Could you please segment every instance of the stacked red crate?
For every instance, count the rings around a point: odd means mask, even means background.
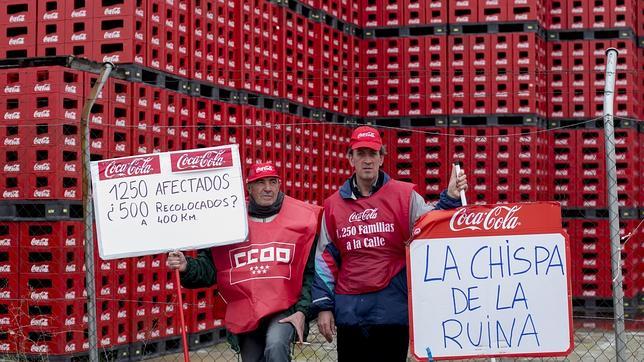
[[[545,41],[534,33],[517,33],[512,35],[512,81],[513,113],[520,114],[538,114],[545,115],[546,101],[545,103],[546,81],[544,76],[546,68],[545,53]]]
[[[217,83],[223,85],[235,88],[240,87],[241,57],[241,49],[242,45],[236,34],[241,33],[241,7],[236,1],[228,0],[224,9],[225,17],[225,27],[223,27],[224,35],[219,35],[219,27],[217,30],[218,34],[217,39],[217,64],[216,68],[217,76]]]
[[[622,270],[624,278],[624,297],[631,299],[637,298],[643,293],[641,269],[643,264],[641,258],[637,257],[641,255],[641,249],[644,245],[644,239],[641,233],[634,232],[641,220],[636,219],[622,219],[619,224],[620,229],[619,232],[621,242],[622,258]]]
[[[610,15],[613,10],[611,6],[609,0],[598,0],[594,2],[590,10],[590,27],[595,28],[600,28],[611,27],[609,24]]]
[[[636,10],[638,5],[636,0],[610,0],[607,5],[610,10],[607,27],[611,28],[624,27],[628,27],[632,29],[636,29],[638,22]]]
[[[334,78],[334,84],[337,84],[338,95],[333,99],[337,99],[338,107],[338,112],[346,114],[351,114],[350,104],[352,100],[350,93],[351,84],[349,78],[351,71],[350,65],[352,60],[353,55],[351,53],[354,37],[341,32],[338,32],[341,42],[341,48],[335,50],[339,53],[340,62],[337,70],[333,70],[332,74]]]
[[[565,13],[568,14],[568,20],[566,24],[565,28],[570,29],[581,29],[590,27],[590,19],[591,7],[589,1],[564,1],[565,7]]]
[[[447,5],[447,8],[449,12],[448,17],[448,21],[450,24],[461,23],[473,23],[479,21],[478,14],[479,6],[483,6],[478,1],[470,0],[450,0]]]
[[[192,148],[192,135],[194,128],[193,129],[192,110],[192,97],[183,94],[179,96],[177,106],[177,126],[176,128],[179,136],[178,139],[179,145],[178,149],[183,149],[181,150]]]
[[[577,162],[576,148],[577,140],[577,132],[573,129],[558,129],[550,133],[549,143],[551,147],[551,151],[547,157],[552,163],[552,174],[549,178],[553,181],[550,186],[552,191],[552,200],[558,201],[563,208],[576,206],[578,202],[577,170],[575,166]]]
[[[469,94],[472,94],[470,84],[472,77],[469,66],[471,62],[470,41],[470,37],[466,36],[450,36],[448,39],[448,46],[447,55],[448,63],[446,69],[450,69],[450,75],[447,76],[448,102],[448,114],[458,115],[471,113],[470,100]]]
[[[383,10],[385,4],[385,0],[361,0],[361,18],[359,23],[361,27],[373,27],[382,26],[379,15]]]
[[[175,62],[174,73],[184,77],[188,77],[192,76],[192,53],[189,52],[190,48],[190,41],[192,25],[190,15],[192,11],[188,0],[179,0],[177,6],[176,34],[174,48],[176,51],[176,58]],[[170,43],[166,42],[167,46]]]
[[[642,150],[642,132],[638,133],[634,127],[638,124],[634,124],[632,128],[615,128],[615,135],[616,168],[617,176],[618,200],[620,207],[636,207],[642,205],[641,183],[642,177],[641,175],[643,162],[641,148]]]
[[[6,126],[7,147],[3,176],[7,190],[7,197],[14,198],[45,199],[80,199],[80,134],[78,125],[82,103],[82,73],[61,68],[35,68],[31,70],[8,70],[2,72],[0,84],[6,96],[0,106]]]
[[[151,124],[149,124],[148,130],[151,130],[151,134],[147,134],[151,137],[151,148],[149,148],[147,152],[140,152],[143,153],[149,153],[153,152],[155,153],[167,151],[166,137],[167,135],[168,120],[166,111],[167,109],[167,101],[170,99],[166,96],[171,91],[161,88],[156,88],[152,88],[152,105],[150,113],[151,115]]]
[[[421,182],[420,170],[424,162],[418,150],[420,148],[421,134],[412,129],[408,130],[394,129],[386,136],[389,148],[390,168],[390,174],[394,179],[413,183],[417,185],[424,184],[424,174]]]
[[[547,193],[548,167],[548,157],[547,139],[539,132],[539,128],[535,126],[518,126],[513,129],[514,139],[514,145],[515,153],[513,157],[515,161],[514,167],[512,171],[514,177],[513,188],[514,195],[512,199],[516,202],[532,202],[542,200],[549,200]]]
[[[478,22],[493,22],[508,21],[508,7],[511,0],[484,0],[486,1],[481,1],[478,5],[477,14],[477,18],[476,16]]]
[[[426,201],[432,202],[437,201],[441,192],[446,186],[449,179],[450,165],[447,151],[448,153],[448,129],[445,127],[421,127],[417,129],[420,133],[418,146],[419,145],[421,161],[418,190]]]
[[[320,107],[322,100],[322,80],[320,74],[322,67],[321,61],[322,57],[322,45],[321,41],[322,33],[322,28],[326,26],[306,19],[303,26],[305,30],[306,42],[304,57],[304,64],[305,69],[301,69],[299,61],[296,63],[297,67],[296,80],[299,86],[300,77],[305,78],[305,100],[307,106],[314,107]],[[299,21],[297,30],[300,31]],[[299,44],[296,46],[299,48]]]
[[[580,297],[598,297],[610,295],[610,287],[606,288],[606,279],[610,280],[610,244],[606,243],[608,238],[607,234],[608,228],[607,220],[603,219],[572,219],[571,221],[576,223],[576,231],[575,236],[571,238],[572,245],[571,250],[573,256],[572,260],[573,276],[573,295]]]
[[[568,107],[569,106],[567,89],[569,76],[569,68],[568,55],[566,43],[562,42],[548,42],[547,45],[549,57],[548,62],[549,71],[547,74],[547,87],[549,94],[547,100],[548,107],[547,116],[551,118],[563,118],[569,116]]]
[[[321,52],[321,68],[319,72],[321,79],[321,106],[325,109],[331,109],[333,106],[333,91],[338,89],[333,87],[333,81],[331,77],[334,64],[333,63],[332,57],[335,51],[335,46],[333,42],[335,39],[335,34],[333,29],[323,25],[321,28],[322,33],[319,39]]]
[[[401,101],[402,115],[419,116],[428,114],[427,107],[427,98],[428,87],[427,82],[429,73],[424,67],[427,63],[426,59],[425,38],[421,37],[414,37],[412,38],[403,38],[403,43],[401,51],[404,55],[403,60],[403,65],[404,71],[401,80],[401,86],[403,98]]]
[[[144,8],[144,4],[131,0],[126,0],[120,3],[102,2],[86,9],[85,21],[92,32],[87,35],[93,37],[89,40],[93,49],[93,54],[92,58],[98,61],[110,61],[116,63],[135,63],[143,65],[153,65],[150,61],[150,51],[146,47],[152,40],[155,34],[151,28],[155,23],[150,19],[156,19],[163,14],[153,12],[155,0],[151,0],[148,4],[148,8]],[[66,26],[74,27],[76,23],[65,21]],[[79,33],[72,29],[72,36]],[[71,10],[69,5],[66,10]],[[86,47],[90,44],[82,44]]]
[[[450,65],[447,60],[448,48],[447,36],[430,36],[425,38],[424,50],[425,54],[425,62],[423,67],[427,70],[427,99],[426,114],[435,115],[447,114],[449,110],[449,103],[448,98],[450,94],[448,88],[448,81],[451,77],[447,70]]]
[[[546,9],[545,20],[546,28],[554,30],[566,29],[568,26],[568,13],[566,7],[565,1],[561,0],[554,0],[545,2]]]
[[[570,219],[571,224],[575,224],[575,228],[571,234],[572,247],[573,289],[573,297],[596,297],[605,298],[611,296],[612,282],[611,259],[612,261],[608,220],[604,218],[587,216],[583,219]],[[626,242],[622,241],[621,262],[625,298],[635,298],[641,291],[641,277],[637,271],[641,263],[637,256],[636,249],[641,246],[641,239],[636,234]],[[638,220],[624,219],[620,223],[620,236],[624,236],[635,228]]]
[[[597,208],[606,207],[606,197],[605,160],[604,131],[601,129],[589,129],[577,129],[577,137],[576,156],[578,171],[577,175],[578,183],[579,204],[574,206],[578,206],[590,208]],[[586,176],[585,170],[596,170],[599,176]]]
[[[349,37],[350,44],[349,47],[350,51],[350,55],[348,71],[348,83],[349,97],[350,97],[348,105],[349,108],[347,113],[351,115],[362,116],[361,101],[362,96],[361,91],[362,74],[361,55],[361,44],[363,40],[356,37]]]
[[[396,0],[384,0],[381,9],[380,14],[379,21],[380,26],[393,27],[401,26],[404,21],[404,16],[403,16],[405,9],[403,8],[404,2],[402,3]]]
[[[378,46],[379,41],[375,39],[370,39],[361,44],[361,63],[364,69],[360,76],[362,81],[361,92],[362,99],[361,104],[362,115],[368,117],[378,117],[383,115],[381,111],[384,95],[381,90],[384,89],[385,74],[383,60],[384,54],[381,54],[383,47]]]
[[[7,0],[1,5],[0,18],[0,58],[8,58],[31,57],[36,56],[36,42],[37,32],[36,28],[37,16],[37,9],[34,1],[22,0]]]
[[[346,180],[350,175],[350,168],[346,154],[350,139],[351,129],[347,127],[330,124],[324,125],[324,149],[322,158],[323,160],[323,168],[322,172],[324,181],[324,186],[322,192],[324,195],[329,196],[339,188]]]
[[[145,256],[131,258],[129,267],[131,275],[129,288],[130,292],[129,296],[131,301],[128,312],[131,315],[129,320],[131,343],[144,342],[148,340],[160,338],[163,327],[161,320],[161,316],[165,309],[166,292],[165,291],[166,278],[165,259],[165,254]]]
[[[240,149],[241,161],[245,170],[255,163],[254,141],[253,136],[255,127],[259,122],[261,125],[261,118],[258,118],[256,112],[261,114],[261,110],[247,105],[240,106],[242,122],[242,126],[240,138]]]
[[[240,47],[239,55],[240,63],[240,69],[241,73],[239,77],[240,81],[240,89],[254,90],[257,80],[253,68],[253,52],[254,42],[253,31],[254,27],[253,20],[253,10],[252,8],[253,2],[251,1],[240,4],[240,9],[241,13],[240,18],[240,27],[241,29],[237,35],[236,42]],[[258,68],[261,66],[258,63]]]
[[[146,4],[147,8],[145,9],[146,19],[146,38],[147,40],[145,44],[146,48],[146,54],[145,65],[151,68],[161,70],[165,70],[165,23],[165,9],[166,5],[164,0],[151,0]]]
[[[154,123],[153,118],[153,103],[161,101],[154,99],[155,88],[143,84],[135,83],[133,89],[136,101],[133,105],[132,131],[131,135],[132,139],[132,154],[144,154],[153,152],[153,141],[152,128]]]
[[[471,174],[472,185],[469,191],[468,203],[473,204],[489,204],[494,202],[494,182],[494,175],[492,171],[495,157],[493,151],[495,140],[494,136],[496,128],[486,127],[474,127],[467,129],[469,132],[469,139],[467,140],[470,144],[471,149],[469,157],[466,164],[469,170],[467,174]]]
[[[516,184],[515,173],[517,169],[516,166],[516,152],[514,127],[494,127],[493,131],[492,154],[496,155],[492,165],[493,172],[492,179],[494,202],[502,204],[508,203],[514,201],[514,188]]]
[[[641,111],[641,109],[644,105],[640,104],[637,95],[638,90],[637,85],[637,80],[638,74],[632,70],[637,69],[637,62],[641,60],[637,56],[637,45],[630,39],[610,40],[610,46],[618,50],[617,64],[616,68],[617,72],[615,80],[615,106],[614,115],[620,117],[637,118]]]
[[[20,282],[18,293],[19,299],[23,300],[21,307],[21,331],[18,335],[20,348],[28,353],[63,354],[81,351],[83,340],[82,332],[84,313],[83,305],[85,280],[83,271],[82,248],[82,222],[25,222],[20,224],[19,249],[21,254],[21,262],[19,266]]]
[[[472,114],[491,114],[491,93],[492,77],[489,71],[491,68],[491,46],[493,35],[481,34],[479,35],[470,36],[470,45],[472,52],[470,55],[469,67],[468,71],[470,75],[470,87],[471,91],[470,110]]]
[[[591,99],[589,90],[590,80],[590,66],[589,61],[591,58],[591,51],[589,47],[589,42],[582,40],[567,42],[568,64],[569,71],[567,89],[569,104],[569,116],[575,118],[586,118],[591,116],[592,112],[589,108],[591,104]]]
[[[523,0],[509,0],[507,3],[507,20],[515,22],[518,21],[532,21],[537,20],[542,27],[545,23],[546,13],[546,1],[538,0],[527,1]]]
[[[513,35],[508,33],[500,33],[492,36],[491,43],[492,50],[491,52],[492,74],[491,86],[492,90],[492,99],[491,112],[495,114],[504,114],[514,112],[513,76],[513,65],[515,61],[515,55],[512,46]]]
[[[404,42],[404,38],[387,38],[379,41],[379,53],[381,56],[381,78],[379,94],[380,114],[386,117],[399,117],[403,115],[408,114],[409,110],[404,108],[407,102],[407,94],[404,90],[404,68],[407,63],[405,51],[403,46]]]
[[[269,31],[270,37],[268,49],[270,56],[270,73],[269,78],[271,93],[272,96],[279,97],[283,97],[283,68],[284,54],[283,33],[284,29],[282,27],[284,15],[284,9],[276,6],[270,6],[270,18]]]
[[[20,326],[19,313],[20,306],[15,301],[18,297],[18,290],[20,284],[19,263],[19,224],[15,222],[0,222],[0,261],[0,293],[0,333],[0,350],[3,353],[14,353],[18,351],[18,345],[17,334],[10,332],[19,330]]]
[[[287,99],[303,104],[307,103],[307,88],[309,81],[305,79],[306,69],[306,56],[307,48],[311,47],[315,54],[315,45],[308,41],[308,36],[305,27],[306,19],[298,15],[291,12],[285,12],[283,28],[284,44],[284,52],[283,79],[282,83],[284,88],[281,92]],[[309,100],[319,105],[319,98],[313,97]]]

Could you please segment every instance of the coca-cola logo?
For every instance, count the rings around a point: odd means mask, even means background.
[[[473,212],[463,208],[454,213],[450,221],[450,228],[452,231],[473,230],[505,230],[514,229],[521,224],[516,214],[521,207],[517,206],[507,207],[509,206],[497,206],[488,211]]]
[[[256,172],[258,173],[273,172],[274,170],[274,169],[271,165],[267,165],[265,166],[261,166],[256,168]]]
[[[51,116],[51,111],[48,109],[44,109],[46,110],[40,110],[34,111],[33,116],[35,118],[46,118]]]
[[[366,138],[375,138],[376,136],[374,132],[362,132],[357,135],[358,140],[359,139]]]
[[[19,111],[15,111],[13,112],[5,112],[4,117],[5,120],[10,120],[8,119],[14,120],[18,120],[20,117],[20,113]]]
[[[2,197],[5,198],[19,198],[20,196],[20,194],[18,190],[13,190],[11,191],[5,190],[3,193]]]
[[[370,209],[366,209],[360,212],[353,212],[349,217],[349,222],[355,222],[371,220],[375,220],[378,216],[378,208],[372,208]]]
[[[190,170],[210,169],[217,168],[228,167],[232,166],[232,152],[230,148],[223,149],[220,149],[204,151],[184,152],[171,154],[172,171],[175,172]]]
[[[9,85],[5,86],[4,91],[4,93],[19,93],[21,90],[21,86],[18,84],[10,86]]]
[[[10,16],[9,21],[9,23],[25,22],[26,18],[24,14],[19,14],[21,15],[14,15]]]
[[[99,173],[99,179],[104,180],[118,178],[156,174],[160,173],[160,165],[159,156],[147,156],[145,157],[138,157],[121,159],[117,159],[109,161],[102,161],[98,163]]]
[[[105,32],[103,38],[106,39],[117,39],[121,37],[121,32],[118,30],[114,30],[116,31]]]

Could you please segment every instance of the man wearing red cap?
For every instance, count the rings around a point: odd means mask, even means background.
[[[253,164],[247,177],[249,225],[249,238],[242,243],[201,250],[196,258],[185,257],[181,252],[170,252],[167,261],[167,267],[181,270],[181,284],[188,288],[209,287],[217,282],[220,294],[226,303],[225,326],[231,334],[229,339],[234,349],[239,349],[243,361],[290,361],[290,345],[296,334],[299,342],[303,342],[306,326],[305,322],[311,299],[310,292],[314,271],[314,256],[318,225],[321,208],[285,196],[280,190],[280,178],[272,163]]]
[[[406,361],[409,344],[405,244],[410,239],[412,227],[418,218],[432,209],[415,190],[413,184],[393,180],[380,169],[384,161],[384,149],[379,132],[374,127],[360,126],[352,134],[347,157],[355,172],[338,191],[325,200],[323,218],[315,262],[315,278],[313,283],[311,313],[318,316],[318,326],[322,335],[330,342],[337,330],[337,349],[339,361]],[[461,206],[459,192],[467,188],[467,179],[462,171],[458,176],[453,169],[447,190],[443,191],[435,208],[448,209]]]

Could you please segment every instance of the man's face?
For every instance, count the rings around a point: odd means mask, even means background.
[[[361,180],[373,182],[378,176],[378,172],[384,161],[383,155],[378,151],[368,148],[359,148],[352,150],[349,154],[349,159],[351,166],[355,169],[356,177]]]
[[[279,192],[280,184],[280,180],[275,177],[267,177],[255,181],[248,184],[248,189],[250,195],[257,204],[261,206],[269,206],[273,204],[276,200]]]

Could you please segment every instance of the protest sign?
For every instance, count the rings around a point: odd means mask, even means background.
[[[560,210],[558,203],[537,203],[476,206],[430,212],[418,220],[414,228],[414,239],[407,249],[411,348],[416,359],[454,359],[459,358],[565,356],[573,349],[570,289],[570,267],[568,238],[562,229]]]
[[[92,162],[91,171],[99,254],[102,259],[111,259],[161,253],[173,250],[185,250],[230,244],[245,240],[248,232],[245,198],[238,145],[226,145],[217,147],[133,156]]]

